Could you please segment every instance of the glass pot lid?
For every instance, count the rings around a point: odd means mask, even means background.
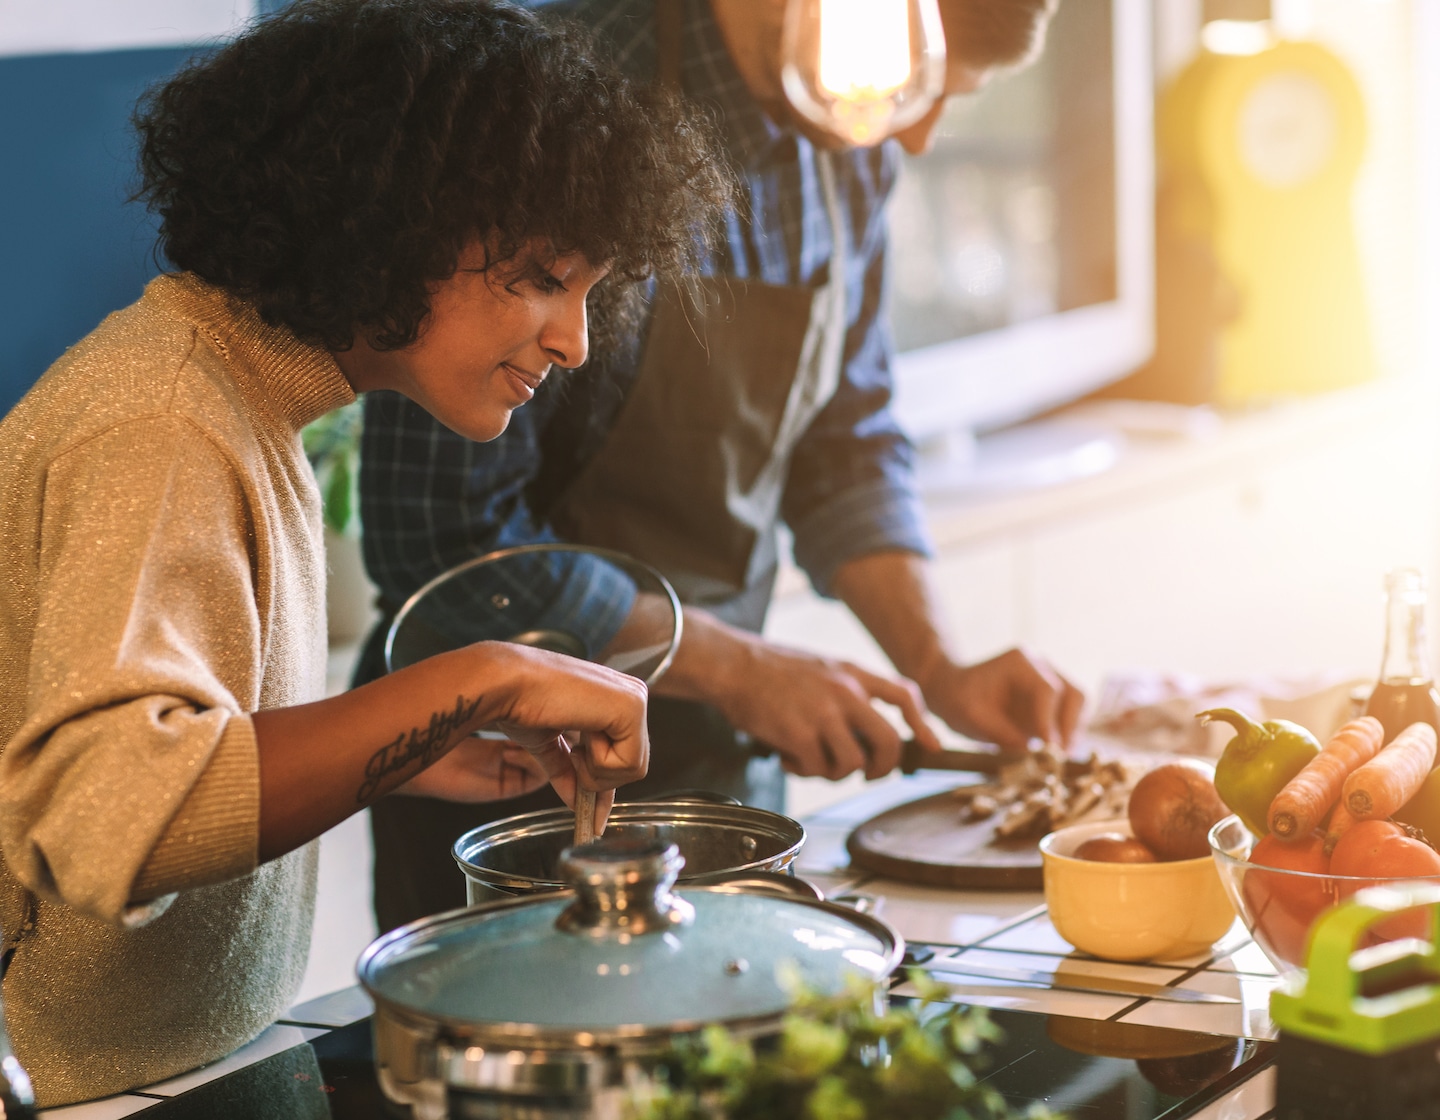
[[[504,548],[460,563],[420,587],[399,609],[388,631],[384,651],[387,671],[392,672],[430,656],[484,640],[513,642],[598,662],[653,684],[671,663],[682,632],[682,609],[673,587],[655,568],[623,553],[597,547],[549,542]]]
[[[792,971],[807,987],[837,993],[853,975],[877,982],[890,974],[903,952],[903,941],[881,922],[830,903],[699,887],[676,893],[672,889],[684,861],[673,844],[637,839],[603,839],[566,851],[561,869],[575,890],[507,901],[425,919],[381,937],[361,956],[359,979],[376,1001],[418,1016],[476,1028],[491,1025],[508,1033],[596,1042],[690,1030],[713,1021],[733,1022],[778,1017],[790,1000],[781,978]]]

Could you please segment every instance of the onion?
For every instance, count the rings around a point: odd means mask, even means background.
[[[1215,791],[1212,768],[1199,760],[1188,759],[1155,767],[1141,778],[1130,795],[1128,813],[1133,833],[1162,861],[1199,858],[1209,854],[1207,835],[1211,827],[1230,812]]]
[[[1129,863],[1157,863],[1155,854],[1139,840],[1116,833],[1108,833],[1089,838],[1073,851],[1073,858],[1106,862]]]

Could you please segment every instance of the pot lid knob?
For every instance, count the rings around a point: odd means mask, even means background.
[[[575,901],[556,918],[556,927],[565,932],[605,939],[621,939],[668,930],[691,923],[695,908],[671,892],[685,861],[675,844],[649,838],[617,836],[567,848],[558,861],[561,875],[576,891]]]

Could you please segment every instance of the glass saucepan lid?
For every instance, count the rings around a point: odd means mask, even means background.
[[[681,605],[671,584],[652,566],[613,550],[563,543],[541,543],[504,548],[463,562],[426,583],[405,602],[390,626],[384,649],[387,671],[395,671],[427,657],[479,641],[504,641],[541,648],[604,664],[653,684],[672,662],[682,631]]]
[[[472,1045],[597,1046],[649,1039],[658,1041],[715,1022],[775,1029],[790,999],[786,973],[813,990],[835,995],[852,975],[878,984],[894,970],[905,947],[899,935],[871,916],[811,898],[699,884],[673,891],[684,862],[676,847],[659,838],[609,837],[565,851],[561,872],[573,889],[492,903],[427,918],[384,935],[367,949],[357,966],[360,980],[382,1011],[445,1024]]]

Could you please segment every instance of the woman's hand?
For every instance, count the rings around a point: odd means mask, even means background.
[[[646,775],[649,749],[646,721],[647,686],[638,679],[596,664],[538,650],[525,650],[536,658],[535,671],[544,674],[558,672],[556,678],[533,682],[521,690],[516,703],[492,726],[531,757],[566,805],[574,808],[577,786],[596,791],[595,833],[602,832],[614,801],[614,788]]]
[[[523,748],[502,740],[471,737],[460,743],[438,761],[392,792],[401,795],[432,797],[457,802],[474,803],[500,800],[524,796],[546,786],[550,777],[539,761]]]
[[[260,856],[263,861],[294,849],[390,791],[407,784],[409,790],[463,801],[537,789],[536,768],[571,803],[577,782],[601,793],[643,776],[648,768],[647,689],[639,680],[589,662],[508,643],[486,642],[439,654],[349,692],[314,703],[256,713],[253,720],[260,759]],[[495,726],[530,758],[526,763],[473,739],[475,730]]]

